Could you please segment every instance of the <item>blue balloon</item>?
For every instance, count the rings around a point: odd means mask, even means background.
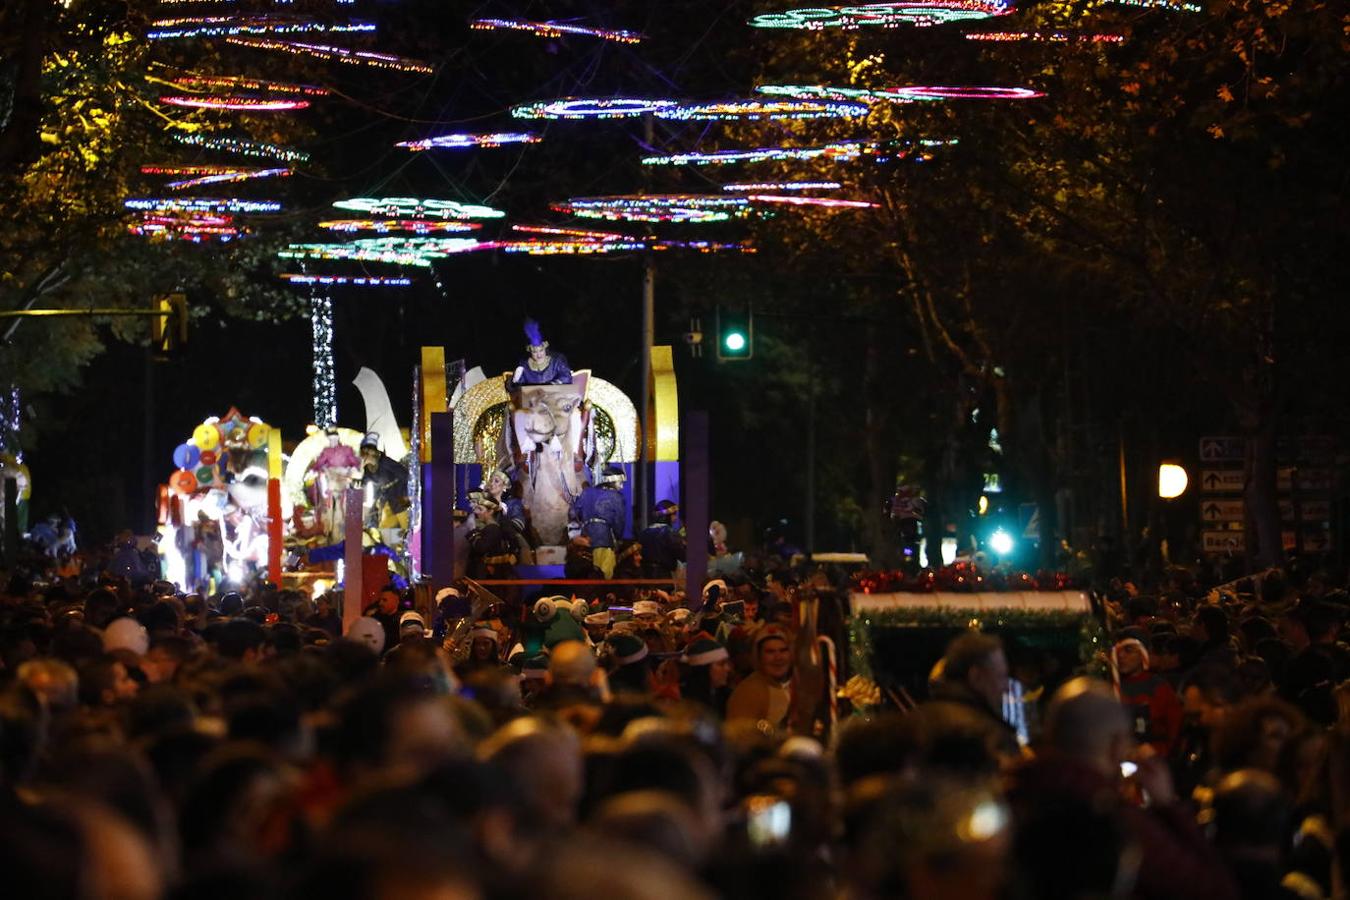
[[[176,467],[180,469],[193,469],[197,464],[200,458],[200,454],[199,450],[196,446],[185,443],[180,445],[173,451],[173,461]]]

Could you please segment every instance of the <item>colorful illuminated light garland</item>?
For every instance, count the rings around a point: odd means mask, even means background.
[[[820,30],[825,28],[896,27],[903,25],[928,26],[958,21],[971,21],[1007,14],[1013,8],[1002,3],[977,0],[908,0],[899,2],[817,8],[805,8],[757,16],[749,20],[750,26],[763,28]]]
[[[456,254],[493,248],[495,243],[462,238],[369,238],[346,243],[312,243],[292,244],[277,254],[282,259],[341,260],[384,263],[429,268],[433,260],[440,259]]]
[[[283,273],[277,277],[290,283],[305,285],[339,285],[405,287],[413,283],[411,278],[396,276],[363,275],[359,276],[335,275],[319,275]]]
[[[204,215],[185,218],[145,214],[139,222],[128,224],[128,230],[134,235],[169,240],[185,240],[197,243],[208,241],[228,241],[247,233],[233,224],[233,217]]]
[[[774,96],[783,96],[805,100],[811,99],[820,100],[853,101],[868,103],[886,100],[897,102],[897,98],[883,96],[879,90],[863,88],[794,84],[765,84],[755,88],[758,93]]]
[[[505,212],[486,206],[434,199],[402,198],[354,198],[333,203],[335,208],[366,214],[370,216],[398,218],[474,219],[492,219],[504,217]]]
[[[227,42],[239,46],[265,50],[272,50],[336,61],[349,64],[369,66],[403,72],[430,74],[434,72],[434,67],[422,62],[388,54],[315,44],[245,37],[228,37]]]
[[[894,96],[902,100],[921,101],[960,99],[1013,99],[1017,100],[1039,98],[1046,96],[1043,92],[1023,87],[987,86],[908,86],[885,89],[882,93],[887,96]]]
[[[657,251],[684,250],[692,250],[703,253],[728,252],[757,253],[757,249],[752,245],[746,242],[685,241],[669,240],[659,240],[650,244],[650,249]]]
[[[186,213],[191,212],[222,212],[235,214],[266,213],[278,212],[282,208],[280,202],[267,200],[247,200],[235,198],[131,198],[124,201],[124,206],[129,209],[161,213],[166,212]]]
[[[760,120],[836,118],[866,116],[870,108],[866,103],[848,100],[826,99],[790,99],[786,100],[745,100],[703,103],[680,104],[656,113],[659,118],[675,120]]]
[[[180,143],[209,150],[259,158],[269,159],[286,162],[306,162],[310,154],[273,144],[244,140],[234,138],[192,134],[174,134],[174,140]]]
[[[641,160],[643,165],[716,165],[825,158],[842,162],[853,161],[864,155],[872,156],[879,162],[895,159],[914,159],[923,162],[933,157],[926,149],[915,152],[911,147],[932,148],[957,144],[957,139],[922,139],[914,142],[871,142],[847,141],[809,147],[785,147],[686,153],[646,157]]]
[[[751,202],[784,205],[807,206],[819,207],[831,209],[863,209],[878,208],[879,204],[873,202],[832,198],[825,198],[784,195],[752,194],[747,197]]]
[[[148,40],[157,40],[254,35],[375,32],[376,26],[373,22],[355,21],[344,23],[326,23],[265,16],[241,18],[229,17],[187,17],[157,20],[151,23],[152,29],[146,35]]]
[[[160,97],[160,101],[167,104],[182,107],[226,111],[266,112],[302,110],[309,107],[310,101],[302,99],[257,97],[240,95],[212,95],[186,96],[173,95]]]
[[[251,171],[253,169],[224,164],[164,164],[160,165],[144,165],[140,167],[140,174],[166,176],[173,177],[228,174]]]
[[[749,202],[745,197],[729,197],[714,195],[668,194],[664,195],[624,195],[572,198],[565,202],[552,204],[553,209],[583,218],[594,218],[607,220],[657,223],[668,222],[699,224],[725,221],[751,214]]]
[[[551,226],[513,225],[512,230],[520,233],[546,235],[552,237],[563,237],[580,240],[597,241],[629,241],[631,236],[615,232],[609,232],[584,229],[576,229]]]
[[[310,96],[317,97],[327,96],[332,92],[327,88],[314,85],[273,81],[241,76],[191,74],[171,79],[172,84],[190,90],[200,90],[225,89],[232,91]]]
[[[573,35],[593,37],[609,41],[630,44],[638,44],[644,36],[636,32],[621,30],[612,30],[570,25],[554,22],[542,22],[522,20],[498,19],[478,19],[471,22],[470,27],[474,30],[511,30],[527,32],[539,37],[556,38],[565,35]]]
[[[292,174],[292,170],[288,168],[268,168],[266,169],[238,170],[228,173],[204,175],[186,180],[171,182],[165,186],[170,189],[179,190],[213,184],[234,183],[251,180],[274,177],[287,177]]]
[[[541,143],[542,138],[534,134],[522,132],[503,132],[499,133],[461,133],[441,135],[417,141],[399,142],[395,146],[416,151],[425,151],[435,149],[495,148],[508,144],[531,143]]]
[[[963,35],[966,40],[989,42],[1020,42],[1077,43],[1124,43],[1125,35],[1113,33],[1089,33],[1075,34],[1060,32],[1001,32],[970,32]]]
[[[530,119],[590,119],[631,118],[672,109],[679,105],[675,101],[667,100],[623,97],[607,98],[582,98],[570,97],[547,101],[539,101],[514,107],[511,111],[512,117]]]
[[[318,227],[328,230],[348,233],[371,232],[384,234],[399,233],[421,234],[469,232],[481,228],[479,223],[455,220],[395,219],[340,219],[319,222]]]
[[[851,161],[866,153],[876,152],[881,145],[874,142],[846,141],[808,147],[780,147],[704,152],[695,152],[644,157],[642,165],[683,165],[728,164],[825,158],[843,161]]]
[[[1107,0],[1117,5],[1131,6],[1139,8],[1168,10],[1166,11],[1198,13],[1203,11],[1203,7],[1199,4],[1182,0]]]
[[[518,241],[506,241],[500,245],[505,252],[532,255],[593,255],[618,252],[644,250],[646,246],[645,242],[626,240],[595,241],[589,240],[554,240],[533,239]]]
[[[789,182],[747,182],[726,184],[722,186],[722,190],[732,192],[766,192],[821,190],[837,190],[842,187],[842,183],[830,181],[793,181]]]

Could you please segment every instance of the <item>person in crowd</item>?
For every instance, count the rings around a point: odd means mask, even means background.
[[[739,683],[728,698],[726,712],[728,723],[743,720],[766,723],[773,728],[783,728],[786,724],[791,705],[790,682],[793,662],[790,638],[785,632],[772,628],[765,628],[759,632],[753,643],[754,671]]]
[[[1112,652],[1112,668],[1115,678],[1117,695],[1130,713],[1133,720],[1137,741],[1151,745],[1164,758],[1171,752],[1179,736],[1182,722],[1182,707],[1174,689],[1166,680],[1150,671],[1150,654],[1141,640],[1131,637],[1117,641]]]

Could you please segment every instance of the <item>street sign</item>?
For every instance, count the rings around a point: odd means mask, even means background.
[[[1245,520],[1245,504],[1243,500],[1207,499],[1201,502],[1200,507],[1202,522],[1240,522]]]
[[[1336,448],[1336,441],[1334,437],[1309,435],[1309,436],[1278,438],[1276,446],[1277,459],[1306,462],[1331,463],[1334,459]]]
[[[1293,522],[1300,517],[1304,523],[1317,523],[1328,522],[1331,517],[1331,502],[1327,500],[1299,500],[1298,516],[1296,518],[1294,501],[1287,499],[1280,499],[1279,506],[1281,519],[1285,522]]]
[[[1289,493],[1294,481],[1293,473],[1297,471],[1297,488],[1298,492],[1328,493],[1333,489],[1335,481],[1335,474],[1332,469],[1322,468],[1279,468],[1277,472],[1277,490],[1282,493]]]
[[[1240,470],[1202,470],[1200,477],[1200,486],[1203,493],[1228,493],[1241,492],[1244,487],[1244,473]]]
[[[1202,462],[1242,462],[1245,456],[1246,442],[1245,438],[1238,436],[1209,436],[1201,438],[1199,445],[1199,457]]]
[[[1239,553],[1245,551],[1245,534],[1240,531],[1203,531],[1202,536],[1202,550],[1207,553]]]
[[[1040,536],[1040,529],[1039,508],[1037,504],[1031,503],[1021,503],[1019,507],[1019,525],[1023,539],[1030,540],[1038,540]]]

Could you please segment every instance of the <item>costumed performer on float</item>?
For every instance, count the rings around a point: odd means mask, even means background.
[[[327,445],[314,459],[309,468],[317,474],[318,502],[316,506],[317,517],[330,543],[335,543],[343,539],[345,512],[345,491],[362,466],[361,460],[351,448],[341,443],[337,428],[330,427],[325,430]]]
[[[396,515],[407,506],[407,483],[409,475],[407,468],[387,456],[379,447],[380,435],[372,431],[365,435],[360,444],[361,469],[363,486],[373,486],[374,495],[365,511],[365,526],[377,528],[381,526],[381,509],[388,505]]]
[[[678,513],[678,505],[669,500],[662,500],[653,508],[651,524],[640,533],[638,539],[641,545],[643,574],[647,577],[660,578],[669,577],[686,557],[686,546],[684,537],[675,526],[675,520]]]
[[[581,535],[588,539],[594,565],[607,580],[613,577],[616,561],[616,549],[626,523],[627,511],[622,489],[626,476],[622,467],[614,464],[607,464],[597,484],[587,485],[572,506],[572,517],[579,525]]]
[[[512,533],[521,552],[527,551],[530,546],[527,529],[526,511],[523,501],[513,493],[514,486],[506,472],[501,470],[494,470],[484,481],[480,489],[500,505],[502,511],[500,517],[502,526]]]
[[[557,351],[551,352],[549,342],[543,338],[538,322],[527,318],[523,329],[527,338],[526,356],[521,358],[507,383],[508,393],[523,385],[567,384],[572,382],[572,371],[565,356]]]
[[[511,538],[498,520],[502,512],[502,506],[485,492],[476,491],[469,494],[476,526],[468,535],[469,554],[468,569],[470,578],[512,578],[517,559]]]

